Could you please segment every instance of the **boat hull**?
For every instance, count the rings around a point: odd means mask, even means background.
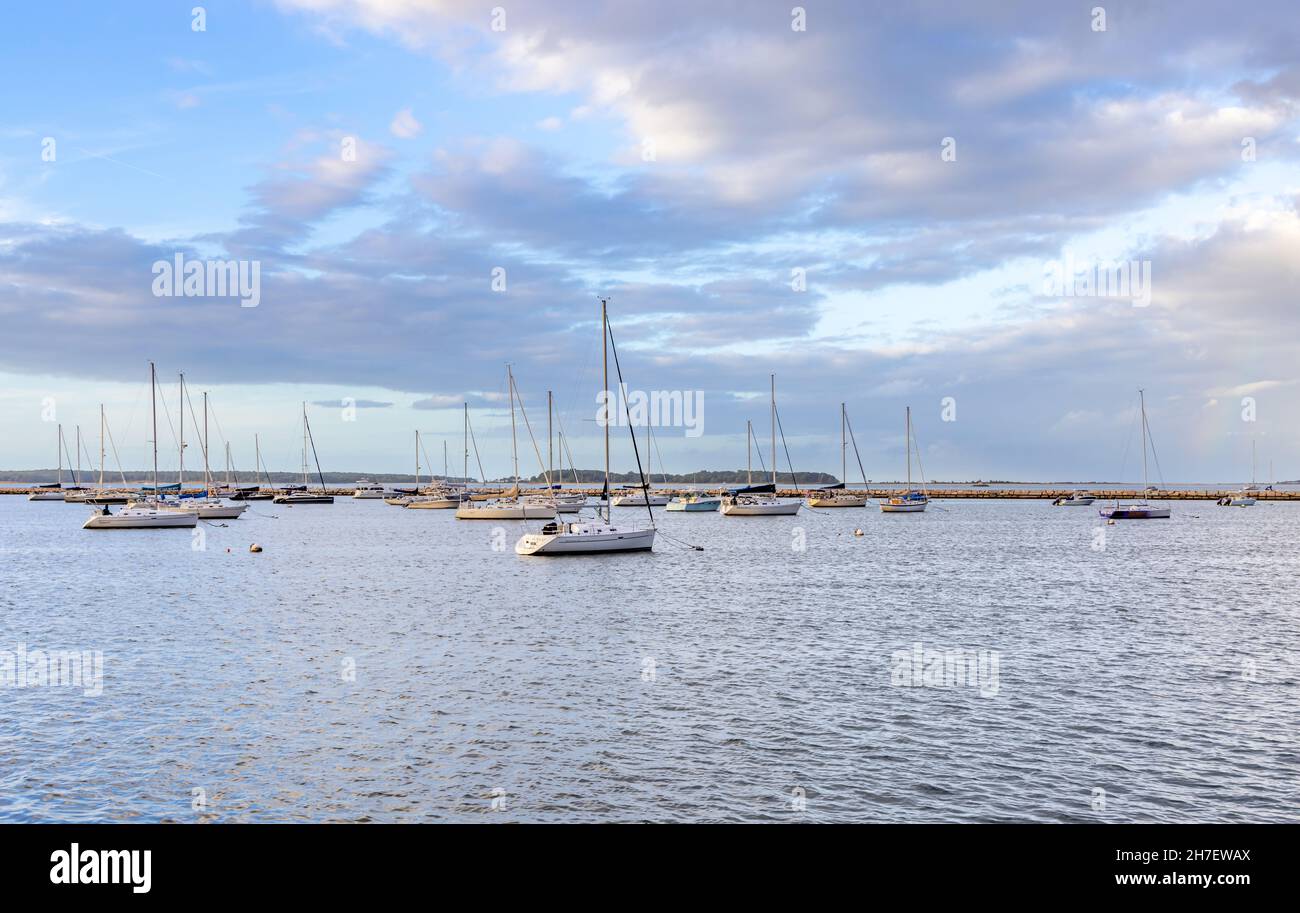
[[[65,494],[61,491],[56,492],[37,492],[28,495],[28,501],[65,501]]]
[[[463,505],[456,508],[455,519],[470,520],[514,520],[537,519],[554,519],[558,513],[553,506],[536,504],[490,505],[481,504]]]
[[[832,497],[828,498],[810,498],[807,503],[809,507],[820,508],[865,507],[868,501],[866,497]]]
[[[725,516],[788,516],[797,514],[802,505],[798,500],[790,502],[728,503],[721,503],[720,512]]]
[[[647,499],[645,495],[623,495],[613,499],[612,505],[616,507],[645,507]],[[663,496],[648,495],[649,507],[663,507],[670,504],[671,498]]]
[[[409,509],[454,509],[458,508],[460,503],[458,499],[444,498],[436,498],[418,499],[419,498],[407,501],[404,506]]]
[[[134,510],[129,508],[117,514],[109,514],[97,513],[88,518],[82,529],[140,529],[163,528],[192,528],[196,526],[199,518],[195,513],[167,510]]]
[[[885,501],[880,504],[881,511],[888,513],[913,513],[924,512],[929,502],[915,502],[897,503],[890,501]]]
[[[612,527],[596,532],[564,532],[549,534],[527,534],[516,543],[515,552],[520,555],[547,555],[604,554],[652,550],[655,533],[655,529],[621,529]]]
[[[304,496],[286,495],[273,498],[273,502],[279,504],[334,504],[334,497],[327,495],[310,495]]]
[[[1103,508],[1098,513],[1102,518],[1115,520],[1168,519],[1171,515],[1171,508],[1143,507],[1122,507]]]
[[[717,512],[721,504],[720,499],[704,499],[695,501],[685,501],[673,500],[666,507],[666,511],[681,512]]]

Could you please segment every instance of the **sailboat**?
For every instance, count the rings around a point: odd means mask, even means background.
[[[924,475],[922,469],[922,490],[912,489],[911,461],[913,434],[910,418],[910,405],[905,411],[905,432],[907,452],[907,490],[901,494],[880,502],[881,512],[902,513],[923,512],[928,505],[929,499],[924,487]],[[920,468],[920,454],[918,445],[918,468]]]
[[[284,489],[282,494],[273,499],[276,504],[334,504],[334,497],[326,493],[326,489],[310,429],[305,402],[302,409],[303,431],[303,448],[302,453],[303,485],[296,490]],[[309,447],[316,466],[321,490],[316,494],[308,490],[308,473],[307,452]]]
[[[1107,519],[1152,519],[1169,518],[1172,514],[1170,508],[1153,506],[1146,501],[1145,496],[1150,489],[1148,475],[1147,444],[1149,428],[1145,411],[1144,391],[1139,389],[1141,424],[1143,467],[1143,500],[1132,504],[1121,505],[1117,497],[1112,507],[1099,509],[1100,516]],[[1154,453],[1154,444],[1151,451]]]
[[[514,473],[512,489],[491,499],[474,501],[468,496],[460,502],[455,515],[457,519],[472,520],[501,520],[552,519],[558,514],[555,505],[543,500],[521,497],[519,478],[515,413],[515,387],[511,368],[507,366],[511,413],[512,453]]]
[[[90,495],[90,490],[80,484],[81,470],[81,458],[84,450],[80,426],[75,425],[75,465],[72,469],[74,482],[72,486],[63,489],[65,503],[85,503]],[[89,456],[88,450],[84,452]]]
[[[114,515],[106,504],[90,516],[83,525],[83,529],[162,528],[194,528],[199,520],[197,513],[159,508],[156,502],[137,502],[128,505]],[[151,381],[151,408],[153,456],[153,491],[159,492],[157,452],[156,390],[156,373],[154,364],[150,361]]]
[[[548,390],[548,479],[557,479],[554,483],[548,482],[550,499],[556,509],[557,513],[578,513],[586,504],[586,496],[582,493],[563,493],[562,488],[562,470],[560,476],[555,476],[554,461],[554,454],[552,430],[553,414],[553,392]],[[561,444],[563,448],[563,437],[561,432]],[[574,476],[576,485],[577,479],[575,471]]]
[[[524,534],[516,543],[515,550],[518,555],[600,554],[620,552],[652,550],[656,531],[651,513],[649,527],[621,523],[616,526],[612,523],[610,492],[610,427],[613,423],[608,368],[608,357],[612,341],[608,325],[607,298],[601,298],[601,320],[603,379],[605,393],[604,406],[605,479],[603,488],[604,516],[602,520],[598,506],[596,519],[564,523],[555,521],[545,524],[539,533]]]
[[[242,501],[272,500],[275,496],[273,491],[263,489],[260,483],[252,486],[237,486],[233,492],[226,495],[230,500]],[[255,433],[255,480],[264,478],[268,489],[271,485],[271,481],[260,458],[260,443],[259,436]],[[226,449],[229,455],[229,444]]]
[[[57,427],[58,471],[57,481],[54,483],[42,484],[38,486],[39,490],[28,495],[28,501],[65,501],[65,491],[63,487],[63,456],[66,449],[62,431],[62,427],[60,423]]]
[[[234,519],[240,517],[247,509],[247,504],[226,504],[215,490],[209,460],[208,396],[206,390],[203,395],[203,409],[202,450],[204,465],[204,493],[200,498],[187,497],[181,494],[181,506],[197,512],[200,519]]]
[[[802,505],[801,501],[781,501],[775,497],[777,477],[776,438],[776,408],[774,375],[771,375],[771,458],[773,463],[771,483],[757,486],[750,484],[745,487],[731,490],[721,500],[720,512],[725,516],[749,516],[796,515]],[[758,444],[753,438],[752,425],[747,421],[747,465],[752,457],[751,442]],[[747,467],[748,481],[752,484],[752,463]]]
[[[667,495],[653,493],[650,482],[646,482],[642,490],[625,492],[615,496],[613,500],[613,506],[622,506],[635,507],[641,506],[660,507],[667,506],[672,499]],[[647,469],[651,469],[650,464],[654,453],[657,449],[653,439],[651,423],[647,422],[646,427],[647,453]],[[664,484],[666,484],[666,474],[664,474],[662,457],[660,454],[661,474]]]
[[[443,481],[433,485],[423,493],[407,498],[404,506],[410,509],[456,509],[460,503],[460,492],[456,492],[447,487],[448,466],[446,442],[444,439],[444,470]],[[417,429],[416,433],[417,451],[417,469],[416,490],[419,491],[419,453],[423,450]],[[428,459],[427,451],[424,458]]]
[[[125,476],[121,471],[120,460],[118,465],[122,483],[122,488],[115,490],[106,489],[104,480],[106,452],[106,435],[111,439],[111,431],[108,429],[104,406],[101,402],[100,411],[101,415],[100,442],[100,461],[98,477],[96,488],[83,499],[85,503],[102,506],[110,504],[115,505],[128,503],[131,498],[131,493],[127,488]],[[115,461],[117,457],[116,447],[114,442]]]
[[[847,425],[846,403],[841,403],[841,447],[842,465],[841,480],[838,484],[819,488],[820,493],[808,499],[808,506],[816,508],[865,507],[868,499],[865,491],[860,495],[846,492],[848,442],[846,437]],[[854,441],[853,446],[861,469],[861,461]],[[865,488],[867,481],[863,469],[863,483]]]
[[[1231,496],[1224,497],[1217,502],[1221,506],[1248,507],[1256,505],[1259,489],[1255,482],[1256,474],[1256,442],[1252,439],[1252,472],[1250,484]]]

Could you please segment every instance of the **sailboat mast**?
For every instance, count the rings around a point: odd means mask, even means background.
[[[209,455],[209,435],[208,412],[208,392],[204,390],[203,397],[203,440],[202,444],[204,464],[204,468],[205,488],[211,490],[211,477]]]
[[[508,385],[510,397],[512,437],[512,453],[513,465],[514,487],[518,489],[519,479],[516,432],[514,388],[512,370],[508,364]]]
[[[845,403],[841,403],[841,442],[842,464],[841,482],[846,484],[847,478],[847,456],[846,423],[846,412]]]
[[[1147,437],[1147,426],[1144,401],[1144,391],[1139,389],[1142,432],[1143,479],[1143,496],[1144,500],[1146,496],[1146,491],[1149,485],[1148,472],[1146,439]]]
[[[464,402],[463,448],[464,452],[463,479],[467,489],[468,482],[468,403]]]
[[[178,494],[183,493],[184,477],[184,453],[185,445],[184,422],[184,396],[185,388],[183,371],[180,375],[180,429],[179,448],[180,456],[179,461],[178,490]]]
[[[910,468],[911,464],[910,460],[911,450],[910,410],[910,406],[906,407],[905,429],[907,452],[907,484],[909,491],[911,488],[911,475]]]
[[[64,447],[61,422],[57,427],[57,429],[58,471],[57,478],[60,490],[62,487],[62,459]]]
[[[415,432],[415,484],[418,491],[420,480],[420,438],[418,428]]]
[[[100,450],[99,489],[103,490],[103,481],[105,457],[105,422],[104,407],[101,402],[101,418],[100,441],[101,445]]]
[[[156,410],[156,370],[153,362],[150,362],[151,374],[151,412],[153,455],[153,473],[154,493],[155,499],[159,494],[158,464],[157,457],[157,433]]]
[[[610,437],[609,428],[610,424],[608,358],[607,299],[601,298],[602,339],[603,382],[606,393],[606,404],[604,438],[605,460],[605,477],[604,490],[606,506],[606,523],[611,521],[610,488]]]
[[[81,443],[80,427],[79,424],[75,426],[76,436],[76,466],[73,477],[75,485],[80,485],[79,478],[80,473]]]
[[[1252,471],[1251,484],[1253,488],[1256,483],[1256,441],[1252,438]]]
[[[552,429],[553,403],[553,392],[548,390],[547,394],[548,400],[548,422],[547,426],[548,432],[548,485],[553,484],[554,473],[553,456],[553,433]]]
[[[449,474],[448,455],[448,443],[444,438],[444,477],[443,481],[445,485]]]
[[[776,420],[775,387],[774,374],[770,375],[771,395],[771,458],[773,465],[772,478],[774,489],[777,483],[776,437]]]

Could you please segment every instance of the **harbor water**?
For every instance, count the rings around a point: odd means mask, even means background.
[[[1055,508],[1042,501],[938,501],[924,514],[884,515],[874,508],[827,510],[773,518],[654,512],[663,532],[653,553],[579,558],[518,558],[513,543],[531,523],[455,521],[452,511],[414,511],[341,497],[334,506],[252,504],[242,519],[185,530],[83,531],[87,507],[0,499],[0,821],[175,821],[1264,822],[1300,821],[1300,551],[1300,503],[1229,509],[1202,502],[1175,502],[1172,520],[1105,525],[1093,508]],[[24,681],[15,659],[59,651],[100,656],[99,682]]]

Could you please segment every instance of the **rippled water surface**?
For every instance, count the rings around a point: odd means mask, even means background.
[[[345,498],[332,507],[255,504],[242,520],[205,528],[206,548],[196,551],[189,531],[82,531],[86,508],[0,496],[0,648],[102,650],[103,694],[91,697],[72,687],[0,687],[0,820],[443,821],[679,820],[684,821],[1300,821],[1300,688],[1296,677],[1300,504],[1263,504],[1247,510],[1176,501],[1173,520],[1102,527],[1094,511],[1035,502],[947,501],[920,516],[845,509],[778,519],[659,513],[664,531],[707,549],[688,552],[661,538],[653,555],[522,559],[512,552],[524,524],[456,521],[450,511],[411,511]],[[906,687],[899,657],[920,650],[971,651],[983,660],[979,681],[948,687]]]

